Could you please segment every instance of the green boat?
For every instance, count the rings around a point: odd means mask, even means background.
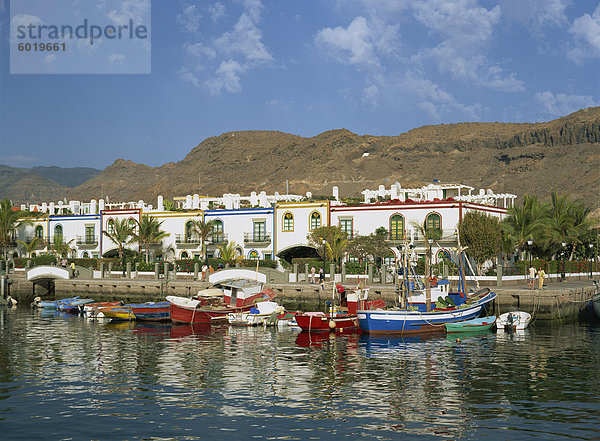
[[[496,321],[496,315],[492,316],[488,316],[480,318],[477,318],[459,322],[446,323],[445,325],[448,333],[466,332],[485,331],[491,329],[495,325]]]

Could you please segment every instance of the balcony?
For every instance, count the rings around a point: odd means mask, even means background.
[[[97,236],[77,236],[76,239],[76,243],[80,248],[91,247],[89,248],[97,247],[99,242],[99,240]]]
[[[201,245],[201,239],[197,237],[193,236],[188,236],[184,234],[178,234],[176,235],[176,239],[175,241],[177,246],[183,248],[195,248]]]
[[[181,248],[195,248],[201,246],[201,240],[199,237],[193,236],[188,237],[183,234],[176,234],[176,245]],[[206,238],[205,244],[219,244],[223,243],[227,241],[227,234],[219,234],[214,237],[210,237]]]
[[[271,237],[270,233],[263,233],[259,234],[251,233],[244,233],[244,243],[245,245],[257,247],[266,246],[271,243]]]

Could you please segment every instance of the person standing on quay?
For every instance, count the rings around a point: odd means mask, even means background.
[[[529,275],[528,279],[529,285],[529,289],[535,289],[535,285],[536,271],[535,267],[532,265],[529,269]]]
[[[206,279],[206,273],[208,268],[206,264],[207,263],[204,263],[201,269],[201,281],[205,281]]]
[[[311,267],[310,276],[310,283],[312,284],[316,283],[316,278],[315,280],[316,272],[315,267],[313,266]]]
[[[539,282],[539,288],[540,290],[543,289],[543,285],[544,281],[545,273],[543,269],[540,269],[539,274],[538,272]]]

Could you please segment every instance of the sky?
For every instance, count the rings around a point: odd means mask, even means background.
[[[559,118],[582,108],[600,105],[600,0],[206,0],[96,0],[86,5],[94,5],[96,15],[114,24],[149,14],[148,35],[138,53],[150,56],[149,73],[11,73],[16,67],[10,55],[18,43],[11,33],[12,19],[29,17],[23,10],[13,17],[20,0],[0,0],[0,164],[17,167],[48,166],[105,168],[119,158],[154,166],[179,161],[205,138],[239,130],[275,130],[310,137],[327,130],[344,128],[361,135],[396,135],[424,125],[475,121],[538,122]],[[126,57],[112,53],[109,62],[122,65]],[[57,62],[55,56],[42,54],[45,67]],[[87,0],[60,0],[74,4],[73,11]],[[34,18],[48,24],[47,11]],[[93,47],[107,48],[111,42],[106,39]]]

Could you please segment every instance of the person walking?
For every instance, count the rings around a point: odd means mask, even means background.
[[[324,290],[325,276],[323,268],[321,267],[319,270],[319,282],[321,286],[321,289]]]
[[[201,281],[205,281],[206,279],[206,273],[208,269],[208,266],[204,263],[201,269]]]

